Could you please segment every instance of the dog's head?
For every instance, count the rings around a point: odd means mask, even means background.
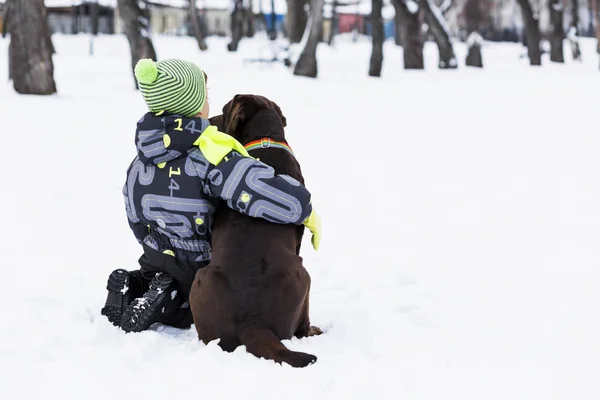
[[[278,141],[285,141],[285,129],[287,122],[278,105],[265,97],[256,95],[237,95],[224,106],[222,115],[212,118],[211,123],[221,131],[231,135],[244,145],[258,139],[268,138]],[[295,157],[285,152],[277,152],[267,149],[259,149],[255,151],[260,154],[261,160],[275,169],[276,173],[289,175],[304,184],[304,180],[299,163]],[[299,254],[304,230],[304,226],[297,226],[296,254]]]
[[[287,124],[286,118],[282,113],[280,107],[274,102],[262,96],[254,95],[236,95],[233,99],[224,106],[222,115],[211,119],[211,123],[215,125],[222,131],[234,137],[242,144],[246,144],[254,140],[268,137],[275,140],[285,140],[284,128]]]

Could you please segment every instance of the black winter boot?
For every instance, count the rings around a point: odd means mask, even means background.
[[[127,332],[140,332],[146,330],[153,324],[159,322],[164,322],[173,317],[182,304],[181,296],[177,296],[177,285],[173,278],[168,274],[159,272],[154,277],[150,283],[149,289],[140,297],[133,300],[125,309],[121,321],[121,328]]]
[[[105,304],[101,311],[101,315],[106,316],[111,323],[116,326],[120,326],[122,315],[126,306],[128,306],[134,298],[141,296],[146,285],[138,271],[129,272],[123,269],[117,269],[110,274],[107,283],[107,287],[108,292]]]

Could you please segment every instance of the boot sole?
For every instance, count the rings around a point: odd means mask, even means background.
[[[130,303],[129,286],[130,285],[129,274],[126,270],[119,269],[112,272],[108,278],[107,285],[108,295],[104,306],[101,311],[102,315],[106,316],[111,323],[116,326],[120,326],[124,309]]]
[[[173,278],[170,275],[162,273],[157,273],[150,283],[149,289],[142,297],[134,299],[125,309],[121,321],[121,328],[126,332],[140,332],[148,329],[153,323],[158,322],[155,317],[160,314],[159,309],[163,308],[166,298],[171,295],[169,289],[173,282]]]

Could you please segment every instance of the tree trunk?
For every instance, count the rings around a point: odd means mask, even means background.
[[[8,23],[10,16],[9,12],[10,8],[10,3],[11,5],[12,0],[7,0],[4,5],[3,11],[1,16],[0,17],[1,18],[3,22],[2,27],[2,38],[5,38],[8,31]]]
[[[155,50],[150,36],[148,19],[137,0],[117,0],[119,13],[123,22],[123,28],[130,46],[131,62],[132,72],[134,76],[135,87],[138,87],[134,72],[135,66],[140,59],[149,58],[153,60],[157,59]]]
[[[332,8],[331,23],[329,35],[327,42],[329,46],[332,46],[335,35],[337,34],[338,28],[339,14],[338,16],[337,10],[338,4],[339,6],[338,0],[333,0]]]
[[[89,50],[90,56],[94,56],[94,40],[93,36],[97,36],[99,28],[99,21],[98,2],[93,3],[89,4],[91,21],[91,35],[89,43]]]
[[[467,0],[465,11],[467,30],[468,37],[467,40],[468,52],[466,60],[466,66],[483,67],[481,50],[483,39],[479,33],[480,25],[482,21],[482,14],[480,4],[480,0]]]
[[[483,39],[478,32],[473,32],[468,36],[467,41],[468,51],[466,59],[466,64],[467,66],[483,68],[483,64],[481,50]]]
[[[91,22],[91,34],[95,36],[98,35],[99,23],[98,2],[93,2],[95,3],[90,3],[89,8],[90,6]]]
[[[423,52],[423,43],[424,41],[422,29],[421,29],[423,20],[421,7],[414,0],[391,0],[399,17],[400,23],[400,35],[402,39],[404,65],[404,69],[424,69]]]
[[[246,10],[246,15],[247,21],[246,28],[247,26],[246,33],[246,37],[251,38],[254,36],[255,32],[255,22],[253,8],[253,0],[249,0],[249,3],[248,10]],[[262,0],[258,1],[262,2]]]
[[[541,65],[540,33],[538,16],[534,13],[529,0],[517,0],[521,8],[526,32],[525,36],[527,41],[528,52],[528,56],[530,60],[530,64],[533,66],[537,66]]]
[[[582,61],[579,40],[579,16],[578,12],[579,8],[579,4],[578,0],[571,0],[572,8],[572,16],[571,25],[568,32],[567,37],[570,44],[571,49],[574,62],[575,61]]]
[[[550,58],[552,62],[564,63],[563,41],[565,36],[563,24],[563,7],[562,0],[550,0],[548,3],[550,14],[550,33],[549,38],[551,50],[550,53]]]
[[[231,42],[227,45],[228,51],[237,51],[238,46],[243,34],[244,15],[243,2],[242,0],[235,0],[234,7],[231,16],[231,26],[232,38]]]
[[[287,32],[290,43],[300,43],[301,40],[307,25],[308,16],[305,10],[305,5],[307,4],[307,0],[287,0],[287,13],[286,22]]]
[[[189,16],[192,24],[192,28],[199,47],[200,51],[206,51],[208,48],[205,42],[200,22],[200,18],[196,6],[196,0],[188,0],[189,2],[188,6]]]
[[[316,54],[317,47],[322,38],[323,12],[324,0],[311,0],[310,15],[310,25],[307,25],[306,34],[308,34],[308,39],[304,48],[296,64],[294,71],[294,75],[297,75],[316,78],[318,73]]]
[[[447,12],[452,8],[453,0],[445,0],[441,3],[439,7],[440,11],[443,16],[446,16]]]
[[[10,7],[12,0],[8,0],[4,5],[3,13],[2,18],[3,22],[2,31],[2,38],[5,38],[8,31],[8,26],[10,18],[10,12],[9,14]],[[10,50],[10,45],[8,51],[8,81],[12,80],[12,73],[11,62],[12,58]]]
[[[596,30],[597,48],[597,53],[599,53],[600,55],[600,0],[593,0],[594,18]]]
[[[9,48],[11,74],[15,91],[21,94],[29,94],[46,95],[56,93],[56,87],[53,74],[52,50],[49,45],[51,41],[49,37],[49,31],[46,10],[43,0],[20,0],[11,2],[11,16],[9,20],[9,30],[11,37]]]
[[[457,64],[456,59],[450,39],[450,33],[449,28],[439,8],[430,0],[423,0],[421,4],[423,4],[425,13],[425,21],[426,21],[438,47],[439,55],[439,68],[444,69],[452,69],[457,68]]]
[[[402,35],[401,36],[402,28],[400,13],[396,11],[395,13],[394,20],[394,40],[396,45],[401,46],[402,46],[403,42]],[[397,7],[395,6],[395,7],[397,11]]]
[[[372,24],[372,53],[370,63],[369,76],[373,76],[377,77],[381,76],[381,73],[383,58],[384,28],[382,14],[383,0],[372,0],[371,22]]]
[[[594,5],[595,5],[594,16],[595,23],[596,29],[597,49],[597,51],[600,55],[600,0],[595,0]]]

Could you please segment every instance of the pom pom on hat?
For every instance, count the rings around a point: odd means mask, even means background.
[[[158,75],[158,70],[156,62],[150,59],[140,59],[136,65],[134,70],[135,76],[138,82],[144,84],[148,85],[153,83],[157,79]]]

